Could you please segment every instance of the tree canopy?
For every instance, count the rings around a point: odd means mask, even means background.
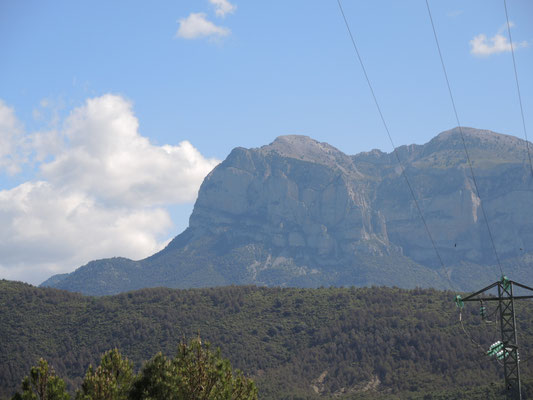
[[[147,362],[137,376],[133,371],[133,364],[127,358],[123,358],[118,349],[108,351],[102,355],[99,366],[95,368],[89,366],[80,388],[76,392],[75,400],[245,400],[257,400],[257,389],[253,381],[247,378],[239,371],[233,372],[229,361],[221,357],[220,348],[212,353],[209,343],[205,343],[198,337],[188,344],[184,342],[180,343],[176,355],[169,359],[160,352]],[[41,359],[38,366],[31,367],[30,375],[23,379],[21,393],[17,392],[11,400],[69,400],[70,396],[62,379],[56,376],[54,371],[45,360]]]
[[[69,400],[70,396],[66,390],[66,386],[64,381],[56,375],[54,369],[50,367],[47,361],[41,358],[38,365],[31,368],[29,376],[25,377],[22,382],[22,389],[21,393],[16,393],[11,400]]]
[[[487,348],[500,337],[498,321],[491,317],[493,323],[483,322],[477,305],[465,305],[462,316],[467,336],[459,324],[458,312],[453,300],[455,293],[428,289],[407,290],[381,287],[300,289],[290,288],[235,287],[181,290],[162,288],[146,289],[114,296],[89,297],[54,289],[37,288],[21,283],[0,280],[0,398],[11,397],[30,368],[43,356],[64,380],[70,393],[80,388],[90,364],[98,367],[102,353],[115,347],[132,362],[134,371],[138,372],[158,352],[173,359],[180,337],[193,338],[200,332],[203,339],[218,347],[234,368],[242,370],[256,382],[260,399],[322,399],[334,396],[338,399],[369,398],[384,398],[385,394],[402,399],[436,394],[465,393],[486,386],[503,387],[502,370],[495,359],[485,356]],[[533,302],[523,301],[516,304],[522,376],[525,382],[533,376],[533,306]],[[492,316],[498,306],[492,302],[487,305],[487,315]]]

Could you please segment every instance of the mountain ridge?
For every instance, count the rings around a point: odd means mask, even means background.
[[[462,266],[468,264],[471,270],[484,271],[493,270],[494,262],[485,226],[479,209],[480,203],[467,167],[460,130],[456,128],[441,133],[424,145],[401,146],[396,149],[446,266],[443,270],[430,243],[394,155],[375,150],[350,156],[332,146],[301,135],[280,136],[268,145],[252,149],[236,148],[204,179],[187,229],[171,241],[165,249],[143,260],[135,261],[119,258],[94,261],[63,277],[53,277],[41,284],[91,294],[107,294],[153,286],[166,286],[179,288],[241,284],[314,287],[318,286],[369,285],[450,287],[449,279],[463,284],[469,273]],[[527,240],[533,238],[533,230],[528,223],[533,217],[526,205],[533,202],[532,182],[524,162],[527,156],[525,141],[511,136],[472,128],[462,128],[489,221],[498,226],[495,239],[503,260],[523,258],[529,267],[533,265],[527,256]],[[521,277],[528,269],[513,267]]]

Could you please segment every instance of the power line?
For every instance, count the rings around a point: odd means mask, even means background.
[[[500,259],[498,254],[485,210],[483,205],[472,165],[466,144],[461,124],[458,115],[450,84],[444,62],[438,39],[430,8],[429,5],[428,0],[425,0],[434,36],[440,59],[447,86],[453,109],[456,120],[458,126],[464,149],[474,185],[477,195],[480,201],[480,205],[489,236],[496,259],[502,276],[504,275]]]
[[[423,223],[428,236],[432,244],[433,248],[442,267],[445,271],[445,266],[440,254],[436,246],[436,244],[431,234],[420,206],[416,198],[414,191],[405,171],[405,169],[400,159],[391,135],[380,106],[372,86],[365,67],[349,25],[343,9],[340,0],[337,0],[338,5],[348,32],[359,62],[364,74],[367,83],[384,127],[390,142],[393,148],[393,153],[394,153],[401,170],[401,172],[405,180],[417,209]]]
[[[475,301],[492,300],[494,299],[478,297],[479,295],[494,287],[498,286],[498,297],[500,316],[501,346],[505,346],[503,352],[503,358],[504,374],[508,397],[511,395],[515,398],[521,399],[521,387],[519,367],[519,360],[514,306],[513,299],[520,298],[513,295],[513,284],[533,291],[532,289],[516,282],[510,281],[505,277],[503,271],[485,210],[483,204],[466,144],[462,127],[460,122],[439,43],[428,0],[425,0],[435,40],[453,109],[459,130],[467,160],[476,192],[478,197],[489,236],[500,271],[502,277],[500,281],[493,284],[477,292],[462,299],[458,304],[461,308],[463,301]],[[465,334],[469,336],[464,326],[460,315],[460,322]],[[531,163],[531,157],[529,157],[531,170],[533,176],[533,167]],[[474,340],[470,336],[471,341],[480,347]],[[483,303],[481,303],[481,311],[483,316]],[[515,76],[518,82],[515,63]],[[510,34],[509,23],[507,16],[508,29]],[[522,113],[522,119],[525,127],[524,119]],[[528,145],[528,156],[530,154]]]
[[[393,152],[400,167],[402,174],[409,189],[412,198],[415,204],[428,236],[439,261],[443,269],[443,272],[451,288],[457,293],[457,291],[447,273],[445,265],[437,248],[426,221],[415,195],[414,191],[406,174],[405,169],[400,159],[388,127],[368,75],[361,56],[352,33],[340,0],[337,0],[338,5],[354,49],[363,72],[368,86],[372,95],[375,104],[388,137],[393,148]],[[484,349],[467,333],[462,321],[461,313],[459,313],[459,321],[462,329],[474,344],[485,353]]]
[[[508,32],[510,43],[512,58],[513,62],[514,72],[520,108],[523,128],[525,138],[531,173],[533,177],[533,166],[530,151],[529,143],[527,133],[523,108],[520,88],[515,59],[513,43],[511,33],[510,24],[509,20],[507,7],[506,0],[504,0],[504,5]]]
[[[393,148],[394,153],[412,197],[424,225],[425,229],[446,276],[452,288],[454,286],[446,272],[445,266],[427,224],[412,187],[405,171],[405,169],[400,159],[380,106],[372,86],[370,80],[349,25],[340,0],[337,0],[338,5],[355,51],[374,101],[384,127],[390,142]],[[459,120],[450,86],[439,45],[428,2],[426,2],[441,61],[454,111],[460,131],[464,148],[470,168],[477,195],[481,200],[475,177],[462,130]],[[480,203],[492,245],[503,277],[503,272],[499,258],[496,249],[486,214],[481,201]],[[460,325],[463,331],[473,344],[475,345],[486,355],[485,351],[481,345],[475,341],[465,328],[462,319],[462,314],[460,310],[459,315]],[[501,361],[497,361],[501,366]]]
[[[485,348],[484,348],[476,341],[473,338],[467,331],[464,326],[462,318],[462,313],[460,310],[459,315],[459,319],[460,325],[464,333],[471,342],[473,344],[478,347],[481,351],[481,352],[483,356],[479,358],[484,358],[492,361],[491,359],[487,359],[487,354]],[[504,365],[497,359],[495,359],[497,363],[501,366]]]

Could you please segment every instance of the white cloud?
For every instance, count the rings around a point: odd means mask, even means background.
[[[480,34],[476,36],[469,42],[471,47],[470,53],[476,56],[488,56],[511,51],[511,45],[507,37],[502,34],[508,27],[505,25],[498,30],[498,32],[489,39],[485,34]],[[517,42],[513,43],[514,51],[518,48],[529,46],[527,41]],[[510,26],[513,27],[514,25],[511,21]]]
[[[13,108],[8,107],[3,100],[0,99],[0,173],[4,171],[11,175],[15,174],[21,170],[21,164],[25,162],[26,156],[24,149],[25,145],[23,134],[22,124],[18,120],[15,115]]]
[[[234,13],[237,7],[233,4],[232,4],[227,0],[209,0],[210,3],[215,6],[215,12],[218,17],[224,17],[227,15],[225,14],[230,14]]]
[[[115,256],[126,256],[134,259],[143,258],[159,250],[163,244],[156,237],[165,233],[172,224],[167,212],[161,208],[134,209],[125,207],[111,208],[98,204],[97,200],[85,193],[65,190],[43,181],[24,183],[13,189],[0,191],[0,272],[3,278],[25,281],[38,284],[54,273],[69,272],[93,259]]]
[[[91,260],[111,256],[122,256],[138,259],[152,254],[168,242],[168,230],[173,225],[165,206],[195,201],[201,181],[219,161],[205,158],[187,140],[176,145],[155,146],[138,132],[138,121],[133,112],[131,103],[117,95],[105,95],[87,100],[86,104],[72,111],[60,130],[26,135],[26,142],[31,144],[36,163],[40,161],[40,179],[23,183],[13,189],[0,191],[0,277],[38,283],[54,273],[69,272]],[[13,110],[0,103],[0,127],[17,126]]]
[[[41,166],[43,177],[48,181],[56,185],[93,194],[101,201],[110,205],[143,207],[161,204],[191,202],[195,200],[199,186],[204,177],[214,168],[218,161],[205,159],[189,142],[184,141],[175,146],[168,145],[155,146],[138,133],[138,121],[133,113],[131,104],[122,97],[113,95],[106,95],[98,98],[89,99],[84,106],[74,110],[65,122],[63,134],[68,144],[52,161]]]
[[[193,39],[209,37],[223,37],[228,35],[232,32],[228,28],[215,25],[215,24],[207,19],[205,13],[192,13],[186,18],[182,18],[178,21],[180,26],[175,36],[186,39]]]

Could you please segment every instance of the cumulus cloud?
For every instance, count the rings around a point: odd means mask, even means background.
[[[228,28],[215,25],[215,24],[207,19],[205,13],[192,13],[186,18],[182,18],[178,20],[179,24],[179,28],[175,36],[186,39],[193,39],[209,37],[221,37],[228,36],[231,32]]]
[[[15,174],[21,170],[21,164],[26,160],[26,155],[24,150],[25,146],[25,142],[23,134],[22,124],[18,120],[15,115],[13,108],[7,106],[4,101],[0,99],[0,172],[6,172],[11,175]]]
[[[476,36],[469,42],[471,47],[470,53],[476,56],[486,57],[492,55],[511,51],[511,44],[506,36],[502,35],[507,26],[503,26],[495,35],[489,38],[484,34],[480,34]],[[521,41],[523,42],[513,43],[513,48],[515,49],[528,46],[528,41]],[[514,26],[511,22],[510,27]]]
[[[234,13],[237,7],[233,4],[232,4],[227,0],[209,0],[209,1],[215,8],[215,12],[218,17],[224,17],[228,14],[230,14]]]
[[[218,161],[205,159],[189,142],[184,141],[175,146],[168,145],[154,146],[138,132],[138,121],[133,112],[131,103],[117,95],[106,95],[98,98],[89,99],[84,106],[74,110],[65,122],[63,133],[68,144],[52,161],[41,166],[43,176],[51,183],[74,190],[79,190],[92,194],[108,205],[141,207],[162,204],[192,202],[196,197],[199,186],[204,177],[214,168]]]
[[[159,250],[163,243],[157,240],[158,236],[165,233],[172,224],[168,212],[162,208],[135,209],[124,207],[112,208],[103,206],[93,197],[86,193],[66,190],[44,181],[24,183],[11,190],[0,191],[0,223],[3,227],[0,231],[0,272],[3,278],[26,281],[37,284],[55,273],[68,272],[94,259],[116,256],[126,256],[134,259],[143,258]]]
[[[143,258],[160,249],[168,240],[168,231],[172,224],[166,205],[193,202],[203,178],[219,161],[203,157],[188,141],[173,145],[155,146],[138,132],[139,123],[133,112],[132,104],[121,96],[106,95],[90,99],[82,106],[72,111],[60,130],[26,135],[26,142],[33,146],[32,154],[39,160],[39,179],[29,181],[9,190],[0,190],[0,277],[39,283],[54,273],[69,272],[90,260],[113,256],[123,256],[135,259]],[[2,104],[0,111],[0,127],[17,126],[13,110]]]

